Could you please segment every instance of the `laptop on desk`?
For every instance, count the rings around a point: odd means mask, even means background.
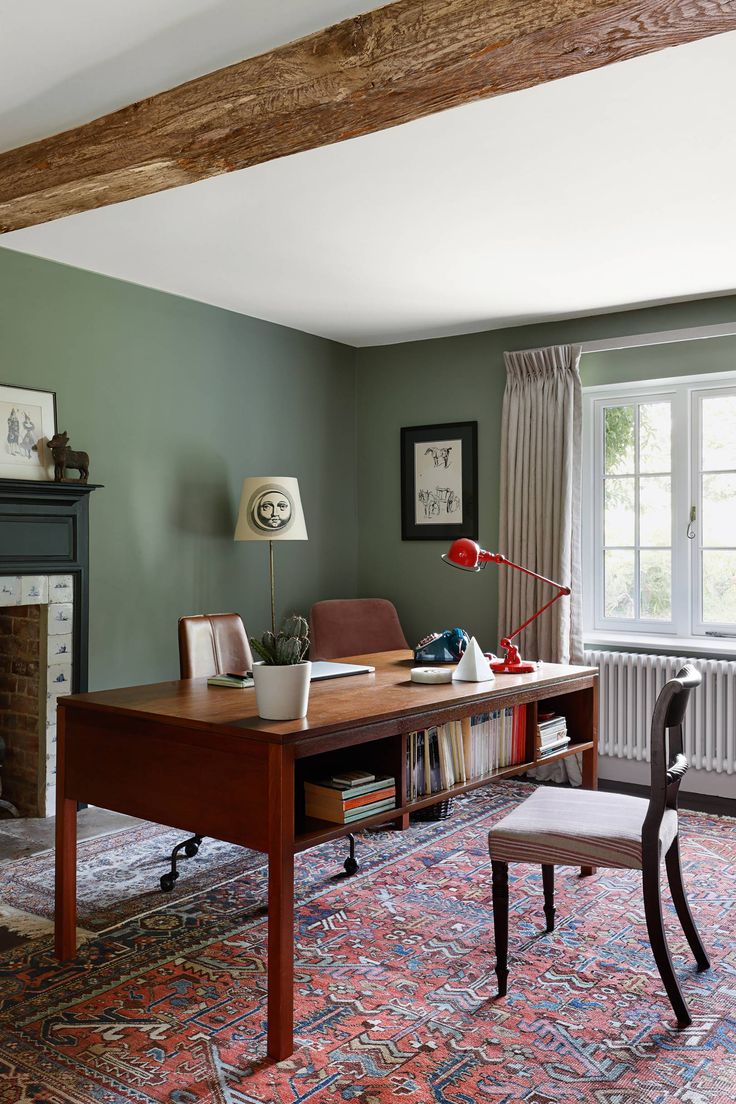
[[[311,681],[316,681],[320,680],[374,672],[376,667],[366,665],[343,663],[328,661],[313,661],[312,666]]]

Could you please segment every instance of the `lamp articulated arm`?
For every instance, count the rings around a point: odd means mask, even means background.
[[[442,557],[449,565],[476,572],[482,570],[486,563],[491,562],[513,568],[533,578],[556,588],[557,592],[551,599],[529,617],[515,630],[501,638],[498,646],[506,652],[504,658],[490,664],[494,672],[516,673],[530,672],[536,669],[536,663],[522,660],[517,646],[512,643],[513,639],[538,617],[562,597],[570,595],[572,589],[510,560],[502,554],[486,551],[469,538],[460,538],[453,543],[448,553]]]

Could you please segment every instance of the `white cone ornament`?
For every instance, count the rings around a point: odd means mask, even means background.
[[[454,680],[473,682],[483,682],[495,680],[495,675],[491,669],[489,661],[484,655],[475,638],[472,637],[453,675]]]

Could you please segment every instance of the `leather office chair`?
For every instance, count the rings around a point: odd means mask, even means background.
[[[394,605],[386,599],[339,599],[321,601],[311,607],[309,618],[310,630],[310,660],[332,660],[348,656],[409,648]],[[346,875],[353,875],[360,868],[355,856],[355,836],[348,832],[349,854],[344,864]]]
[[[663,858],[677,915],[700,971],[708,969],[710,964],[689,909],[680,864],[677,803],[679,786],[689,764],[682,752],[682,723],[690,694],[702,681],[695,668],[687,664],[664,686],[655,703],[651,731],[651,787],[649,799],[594,791],[542,787],[489,831],[489,849],[492,862],[493,909],[499,997],[507,992],[508,892],[508,862],[541,863],[542,869],[547,932],[554,929],[554,865],[590,865],[641,870],[645,916],[653,955],[680,1027],[690,1025],[691,1017],[674,972],[664,930],[660,889],[660,866]]]
[[[184,679],[205,677],[232,672],[237,673],[252,669],[252,655],[246,631],[241,617],[235,613],[185,616],[179,619],[178,626],[180,677]],[[171,854],[171,869],[160,878],[161,889],[166,892],[171,891],[178,877],[177,865],[182,850],[187,858],[197,855],[203,837],[197,834],[190,837],[176,845]]]
[[[386,599],[372,598],[366,599],[329,600],[319,602],[312,606],[310,613],[310,658],[314,660],[325,660],[389,650],[407,649],[408,645],[394,605]]]

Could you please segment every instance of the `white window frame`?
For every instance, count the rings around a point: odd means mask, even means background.
[[[664,641],[682,638],[712,639],[713,632],[736,637],[736,625],[702,623],[700,587],[700,521],[702,514],[700,471],[700,406],[703,397],[721,393],[733,394],[736,389],[736,371],[587,387],[583,388],[583,473],[582,522],[583,559],[583,613],[585,634],[599,637],[607,633],[618,637],[629,636],[633,645],[640,638],[660,638]],[[603,543],[604,497],[603,493],[604,421],[602,412],[606,407],[665,400],[672,402],[672,617],[670,622],[608,618],[604,616]],[[696,505],[695,540],[689,540],[686,535],[692,503]]]

